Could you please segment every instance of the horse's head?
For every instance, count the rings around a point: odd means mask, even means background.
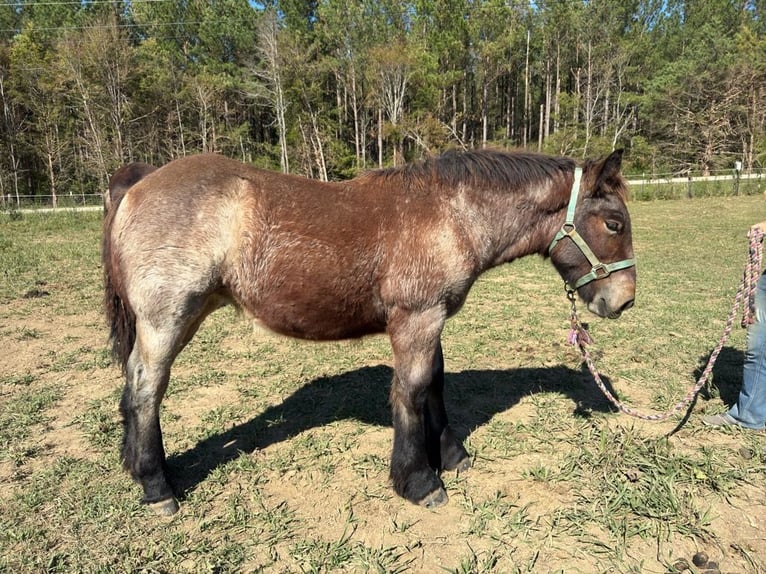
[[[618,150],[602,161],[587,161],[580,172],[576,171],[565,222],[551,244],[548,251],[552,262],[566,282],[568,290],[576,291],[587,304],[589,310],[602,317],[615,318],[633,305],[635,294],[636,271],[632,245],[631,224],[626,205],[627,191],[624,180],[620,172],[622,151]]]

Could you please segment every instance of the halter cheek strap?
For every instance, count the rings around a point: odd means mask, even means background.
[[[548,249],[549,257],[560,240],[568,236],[581,251],[591,265],[591,271],[581,277],[571,286],[567,283],[565,288],[572,293],[587,283],[608,277],[612,272],[635,266],[635,257],[607,264],[601,263],[582,237],[577,231],[574,222],[575,211],[579,193],[582,174],[582,167],[575,168],[573,185],[571,191],[565,222],[554,237]]]

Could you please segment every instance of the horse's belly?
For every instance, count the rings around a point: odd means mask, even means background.
[[[255,281],[240,292],[237,302],[262,325],[270,330],[280,334],[298,338],[316,340],[333,340],[355,338],[383,331],[385,327],[385,313],[376,295],[372,280],[334,268],[329,264],[322,270],[314,268],[313,272],[306,268],[281,268],[282,274],[272,272],[263,274]]]
[[[376,313],[373,305],[350,305],[346,302],[325,301],[317,300],[313,302],[300,299],[286,300],[276,299],[258,306],[253,315],[254,319],[259,325],[279,334],[297,338],[312,340],[335,340],[355,338],[382,332],[385,328],[385,321]]]
[[[380,303],[376,279],[375,248],[373,239],[356,237],[356,242],[322,239],[331,232],[323,228],[307,226],[312,233],[303,235],[284,224],[277,231],[265,228],[245,242],[240,242],[232,273],[225,274],[224,281],[238,304],[267,328],[277,333],[299,338],[318,340],[333,340],[358,337],[385,330],[385,313]]]

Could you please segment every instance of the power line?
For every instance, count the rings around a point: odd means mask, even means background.
[[[46,27],[34,27],[34,31],[72,31],[92,29],[132,28],[139,28],[159,26],[175,26],[216,23],[213,21],[177,21],[175,22],[154,22],[146,24],[124,24],[102,25],[74,26]],[[0,32],[17,32],[19,29],[0,29]]]
[[[88,0],[86,5],[82,0],[57,0],[55,1],[16,2],[12,3],[5,3],[6,6],[19,8],[39,6],[53,6],[76,5],[84,6],[99,4],[115,4],[118,0]],[[161,2],[169,2],[172,0],[130,0],[130,4],[150,3]]]
[[[87,29],[104,29],[119,28],[126,29],[160,27],[179,27],[187,25],[219,24],[225,22],[220,20],[206,20],[202,21],[151,22],[142,24],[134,23],[113,24],[103,25],[67,26],[41,27],[33,28],[38,31],[81,31]],[[23,3],[19,2],[8,6],[25,7],[44,5],[81,5],[83,1],[75,0],[58,0],[46,2]],[[145,3],[168,2],[173,0],[130,0],[130,4]],[[116,0],[91,0],[89,4],[112,4]],[[20,32],[20,28],[9,28],[5,29],[0,29],[0,33],[16,33]],[[252,3],[248,3],[253,7]]]
[[[141,28],[164,27],[179,27],[187,25],[204,25],[230,23],[222,20],[204,20],[202,21],[186,21],[164,22],[154,22],[142,24],[125,24],[103,25],[71,26],[49,27],[34,27],[33,31],[82,31],[92,29],[109,29],[118,28],[122,29]],[[21,33],[21,28],[10,28],[8,29],[0,29],[0,33],[12,32],[15,33]]]

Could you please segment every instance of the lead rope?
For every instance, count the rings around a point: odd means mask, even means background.
[[[741,325],[744,329],[755,321],[755,293],[761,270],[764,232],[752,228],[748,234],[749,244],[749,253],[742,279],[734,299],[734,303],[727,319],[722,337],[710,357],[699,379],[683,399],[666,412],[657,414],[643,414],[619,401],[606,387],[598,373],[586,345],[593,344],[593,339],[579,319],[576,308],[574,290],[566,289],[571,308],[571,327],[568,338],[568,343],[579,347],[585,361],[599,388],[610,402],[625,414],[648,421],[660,421],[666,419],[687,406],[706,383],[713,369],[715,362],[731,331],[736,313],[744,297],[745,301]]]

